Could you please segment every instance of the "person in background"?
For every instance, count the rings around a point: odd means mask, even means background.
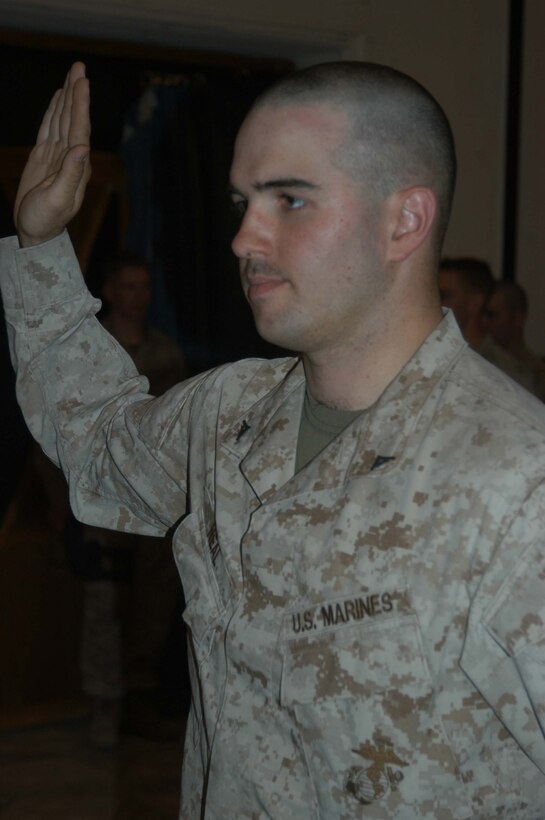
[[[80,525],[70,517],[64,536],[73,568],[84,581],[84,597],[81,651],[82,686],[92,703],[89,740],[97,748],[112,748],[118,744],[120,729],[158,739],[180,737],[179,721],[167,715],[158,693],[159,667],[179,600],[179,586],[170,539],[145,537]],[[112,256],[104,266],[102,291],[107,313],[102,323],[129,354],[139,371],[148,378],[152,395],[158,396],[188,375],[183,353],[173,340],[147,322],[152,290],[151,272],[146,258],[129,251],[122,251]]]
[[[545,402],[545,365],[538,355],[529,349],[525,340],[525,328],[528,315],[528,298],[523,288],[519,283],[512,281],[501,281],[496,284],[486,304],[484,312],[485,326],[494,343],[511,355],[532,373],[534,386],[532,392]]]
[[[149,323],[147,318],[152,295],[152,280],[149,264],[142,255],[129,251],[121,251],[110,258],[105,264],[102,279],[102,295],[107,309],[102,323],[131,356],[137,367],[149,380],[151,394],[160,395],[189,374],[183,354],[175,341]]]
[[[494,287],[495,282],[491,269],[486,261],[470,257],[463,257],[451,258],[446,257],[441,260],[439,270],[439,287],[441,304],[452,310],[463,336],[473,349],[478,350],[486,340],[486,331],[483,320],[483,314],[484,306]]]
[[[531,392],[535,392],[534,377],[529,367],[523,362],[518,360],[494,341],[489,334],[485,314],[485,307],[496,285],[496,281],[487,262],[471,257],[448,258],[441,259],[439,270],[439,288],[441,305],[452,310],[462,333],[469,345],[482,356]]]

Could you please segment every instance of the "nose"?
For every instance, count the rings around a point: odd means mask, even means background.
[[[239,229],[232,241],[232,249],[234,253],[239,259],[258,258],[266,258],[271,254],[272,248],[272,232],[271,227],[264,215],[256,209],[250,209],[249,206],[243,218]]]

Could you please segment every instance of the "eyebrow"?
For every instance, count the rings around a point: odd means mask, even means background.
[[[253,183],[252,187],[255,191],[260,192],[272,189],[282,188],[286,188],[304,190],[314,190],[320,187],[306,180],[293,177],[281,178],[269,180],[262,182]],[[229,193],[232,194],[242,195],[241,192],[232,185],[229,185]]]

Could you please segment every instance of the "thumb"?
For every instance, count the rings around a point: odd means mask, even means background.
[[[60,234],[78,211],[81,205],[90,175],[89,145],[79,145],[67,150],[57,171],[38,185],[25,192],[15,207],[15,220],[20,243],[22,247],[39,244]]]

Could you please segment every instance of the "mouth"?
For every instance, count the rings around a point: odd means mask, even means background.
[[[272,277],[253,277],[247,281],[246,296],[251,303],[265,297],[285,284],[285,281],[281,279]]]
[[[286,284],[286,278],[273,266],[251,260],[241,267],[241,274],[247,300],[251,303],[259,301]]]

